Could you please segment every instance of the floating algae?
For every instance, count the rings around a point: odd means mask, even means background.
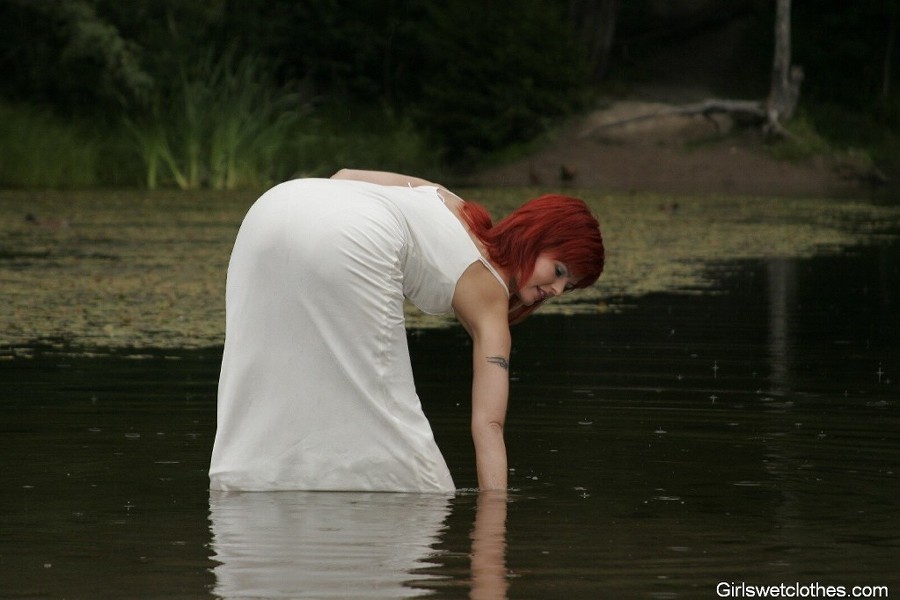
[[[258,193],[101,191],[91,192],[6,192],[0,192],[0,288],[5,309],[0,312],[0,356],[14,356],[37,344],[84,353],[90,349],[191,348],[220,346],[224,338],[224,287],[228,258],[239,224]],[[712,266],[736,260],[811,256],[871,242],[900,231],[900,208],[850,200],[620,195],[570,191],[586,200],[601,220],[607,251],[607,270],[596,285],[549,304],[541,311],[566,314],[616,309],[632,298],[650,293],[677,291],[693,293],[709,290],[716,280]],[[495,215],[504,215],[523,199],[544,193],[536,189],[465,189],[463,196],[483,202]],[[445,317],[429,317],[408,306],[407,319],[410,328],[445,326],[453,321]]]

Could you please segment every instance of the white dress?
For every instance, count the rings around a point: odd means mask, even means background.
[[[430,314],[449,312],[456,283],[466,268],[479,259],[490,268],[457,218],[444,206],[436,187],[390,187],[345,180],[305,179],[286,182],[266,192],[249,210],[238,233],[228,269],[226,291],[226,336],[218,393],[217,429],[209,473],[211,490],[297,490],[451,492],[456,489],[416,394],[408,351],[403,312],[404,296]]]

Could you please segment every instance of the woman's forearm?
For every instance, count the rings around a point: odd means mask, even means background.
[[[507,456],[502,425],[495,423],[472,423],[472,432],[476,456],[476,467],[479,489],[484,490],[506,490],[508,486],[508,479]]]
[[[475,342],[474,347],[473,363],[472,416],[471,427],[476,456],[476,467],[480,489],[485,490],[507,489],[507,466],[507,456],[504,437],[504,427],[508,396],[509,381],[508,376],[508,347],[491,348],[495,345]]]

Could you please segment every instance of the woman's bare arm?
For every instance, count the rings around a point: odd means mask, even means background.
[[[381,185],[392,186],[407,186],[411,187],[426,186],[439,186],[424,179],[397,173],[378,171],[347,169],[341,169],[330,178],[335,179],[362,181]]]
[[[475,451],[479,488],[483,490],[506,489],[508,476],[504,430],[509,388],[509,364],[511,340],[507,318],[508,300],[494,277],[481,263],[477,262],[470,266],[458,282],[453,302],[456,315],[472,337],[473,345],[473,372],[471,428]]]
[[[420,178],[392,172],[346,169],[342,169],[330,177],[336,179],[360,181],[381,185],[390,186],[416,187],[423,186],[433,186],[437,188],[445,199],[451,196],[461,200],[459,196],[442,185]]]

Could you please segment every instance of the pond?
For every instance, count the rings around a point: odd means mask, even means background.
[[[628,286],[583,306],[535,317],[516,328],[507,434],[512,492],[506,498],[464,490],[455,495],[294,493],[209,495],[206,474],[215,425],[215,397],[221,348],[218,344],[118,344],[118,324],[105,343],[88,344],[76,336],[10,334],[0,361],[0,451],[4,457],[0,490],[0,578],[3,598],[391,598],[425,596],[441,598],[664,598],[747,597],[751,586],[785,586],[781,595],[824,597],[830,591],[878,598],[900,589],[900,516],[896,490],[900,457],[900,239],[895,220],[851,226],[872,236],[816,246],[810,251],[705,258],[691,283],[628,293]],[[466,334],[454,326],[411,328],[409,337],[420,396],[455,479],[465,489],[475,484],[469,431]],[[57,252],[50,243],[45,254],[5,258],[4,284],[40,267]],[[181,339],[182,331],[154,338],[150,341]],[[114,261],[83,254],[85,262]],[[195,247],[212,245],[200,235]]]

